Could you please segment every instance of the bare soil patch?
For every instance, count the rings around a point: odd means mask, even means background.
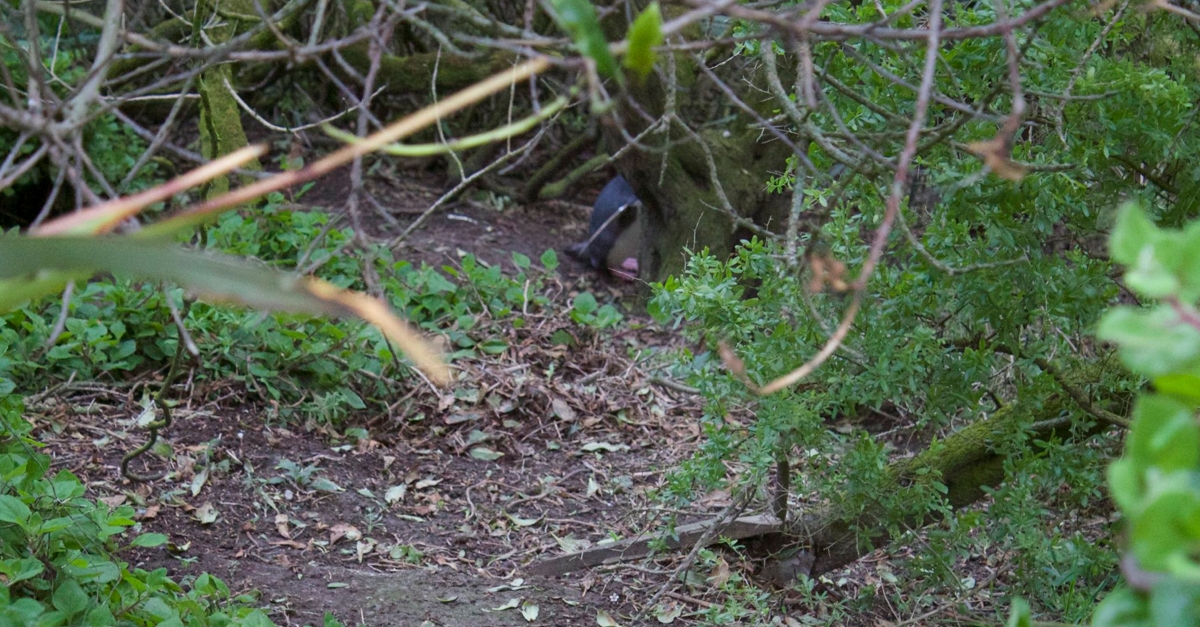
[[[417,264],[424,262],[436,267],[455,262],[467,252],[487,263],[511,269],[512,252],[520,253],[536,260],[547,250],[555,250],[561,263],[558,273],[568,282],[581,281],[581,287],[588,288],[598,283],[627,294],[629,284],[595,272],[564,251],[571,244],[586,239],[591,204],[606,181],[602,174],[585,178],[586,185],[570,198],[519,205],[488,192],[469,192],[431,213],[397,250],[397,256]],[[361,225],[367,234],[382,241],[392,241],[423,215],[451,187],[438,184],[432,176],[403,172],[376,173],[363,183],[378,204],[360,206]],[[350,185],[348,171],[344,168],[327,176],[302,198],[302,202],[337,213],[343,210]]]

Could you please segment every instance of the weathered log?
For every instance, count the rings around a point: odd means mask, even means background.
[[[523,59],[517,53],[497,49],[477,59],[466,58],[434,52],[402,56],[386,53],[381,57],[378,82],[385,87],[384,95],[392,96],[427,93],[436,71],[438,93],[447,93],[459,90],[515,65]],[[346,61],[358,71],[365,74],[370,67],[369,42],[363,41],[347,47],[341,52]]]
[[[708,520],[677,527],[673,536],[646,535],[601,545],[582,551],[549,559],[532,565],[527,570],[528,574],[554,577],[587,568],[645,557],[651,553],[651,544],[658,540],[669,549],[689,549],[702,538],[716,521]],[[714,538],[714,542],[723,538],[740,539],[774,533],[780,531],[780,522],[771,515],[741,517],[735,519]]]
[[[899,460],[889,465],[887,472],[891,485],[910,485],[916,482],[941,482],[946,488],[945,498],[949,506],[956,509],[971,505],[984,496],[985,489],[999,486],[1006,478],[1004,467],[1006,456],[999,444],[1006,439],[1025,437],[1035,440],[1057,439],[1081,441],[1108,429],[1110,424],[1099,422],[1083,432],[1073,431],[1073,421],[1065,417],[1072,408],[1072,401],[1063,394],[1055,394],[1036,407],[1016,401],[954,433],[913,457]],[[844,505],[835,503],[806,512],[789,523],[784,532],[785,542],[807,545],[815,556],[812,574],[816,576],[844,566],[891,541],[885,522],[888,513],[881,505],[867,506],[865,510],[852,512]],[[902,524],[908,528],[919,528],[937,521],[936,515],[928,514],[922,517],[910,516]],[[855,529],[875,529],[876,533],[865,539]]]
[[[543,188],[553,175],[562,169],[564,164],[596,144],[598,135],[594,126],[588,128],[588,132],[579,134],[531,175],[521,192],[521,200],[526,204],[531,204],[539,197]]]

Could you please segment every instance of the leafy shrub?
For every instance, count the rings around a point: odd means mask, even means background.
[[[717,358],[717,342],[726,340],[744,364],[746,375],[759,386],[804,362],[826,341],[844,306],[844,297],[836,292],[807,293],[807,280],[780,264],[777,251],[750,240],[727,262],[702,254],[691,258],[683,275],[663,282],[649,308],[662,323],[676,324],[701,347],[678,355],[676,371],[705,395],[704,438],[699,453],[669,478],[663,495],[681,503],[731,482],[730,461],[738,463],[737,481],[762,488],[782,450],[791,455],[792,499],[819,500],[851,513],[878,506],[885,520],[855,527],[860,542],[885,532],[898,543],[915,542],[925,547],[905,562],[908,590],[890,601],[903,609],[920,598],[916,590],[958,592],[971,584],[954,567],[964,558],[1001,548],[1014,556],[1016,590],[1067,618],[1086,618],[1094,593],[1111,585],[1112,552],[1076,527],[1045,534],[1047,514],[1061,512],[1064,519],[1098,515],[1090,509],[1105,506],[1097,488],[1102,482],[1106,444],[1094,447],[1059,441],[1034,442],[1019,424],[1010,438],[996,445],[1005,452],[1008,481],[992,491],[988,513],[949,510],[940,480],[897,486],[886,478],[885,466],[896,454],[891,441],[871,434],[895,430],[916,441],[937,438],[1014,400],[1033,408],[1062,389],[1025,351],[1038,355],[1067,350],[1061,339],[1036,332],[1043,325],[1059,329],[1066,338],[1081,334],[1112,290],[1102,287],[1103,264],[1041,261],[1017,269],[982,269],[959,278],[906,268],[921,261],[899,250],[871,284],[872,292],[843,349],[794,389],[765,397],[756,396]],[[857,226],[834,240],[837,259],[861,259]],[[905,523],[931,514],[946,521],[925,531],[928,539],[917,539]],[[1081,294],[1062,292],[1033,276],[1048,271],[1066,284],[1096,287]],[[1131,384],[1109,369],[1089,386],[1120,390]],[[1066,406],[1067,416],[1082,434],[1094,421],[1075,406]],[[1037,299],[1047,317],[1036,321],[1021,310]],[[1040,293],[1007,292],[1018,275]],[[1003,337],[1014,337],[1022,355],[1003,351]],[[986,326],[993,337],[975,333]]]
[[[1148,379],[1154,388],[1137,396],[1124,455],[1108,467],[1108,487],[1124,518],[1126,544],[1121,564],[1127,585],[1109,594],[1096,609],[1091,622],[1094,627],[1143,627],[1196,624],[1200,619],[1200,562],[1196,557],[1200,539],[1200,426],[1196,412],[1200,405],[1200,313],[1195,306],[1200,299],[1200,221],[1194,221],[1181,230],[1161,230],[1135,203],[1123,206],[1109,244],[1113,260],[1126,265],[1125,284],[1140,297],[1159,302],[1147,307],[1118,306],[1108,312],[1099,325],[1098,336],[1118,344],[1122,360],[1134,372]],[[1025,602],[1015,602],[1009,625],[1029,625],[1031,612]]]

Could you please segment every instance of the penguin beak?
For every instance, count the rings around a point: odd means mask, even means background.
[[[638,276],[638,260],[634,257],[629,257],[624,260],[619,268],[609,268],[614,276],[626,281],[635,281]]]

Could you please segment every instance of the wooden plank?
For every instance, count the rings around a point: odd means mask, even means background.
[[[587,568],[645,557],[650,554],[650,545],[658,538],[646,536],[637,537],[598,546],[580,552],[559,556],[532,564],[527,570],[528,574],[553,577]],[[736,518],[712,541],[717,542],[721,538],[742,539],[778,532],[782,529],[779,521],[770,515],[757,515]],[[711,519],[676,527],[676,538],[668,537],[661,538],[668,549],[692,548],[717,520]]]

